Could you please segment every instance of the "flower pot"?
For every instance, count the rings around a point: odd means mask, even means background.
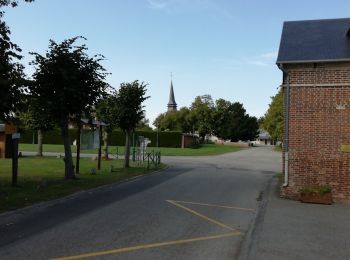
[[[322,193],[316,192],[301,192],[300,195],[300,201],[304,203],[308,203],[323,204],[327,204],[329,205],[333,203],[332,194],[331,192]]]

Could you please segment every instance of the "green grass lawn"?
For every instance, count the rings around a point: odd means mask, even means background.
[[[179,148],[168,148],[164,147],[158,148],[161,152],[162,156],[200,156],[217,155],[231,152],[235,152],[243,149],[242,147],[230,145],[203,144],[198,148],[187,148],[183,149]],[[63,145],[53,145],[45,144],[43,148],[44,152],[54,152],[63,153]],[[19,144],[19,151],[36,151],[38,145],[28,144]],[[119,156],[124,154],[124,147],[111,146],[109,149],[110,155],[115,156],[118,152]],[[97,149],[92,149],[88,150],[81,150],[81,153],[93,154],[97,154]],[[150,147],[146,149],[149,151],[156,150],[156,147]],[[72,152],[76,152],[76,147],[72,145]]]
[[[19,159],[18,187],[11,187],[11,159],[0,160],[0,212],[16,209],[39,202],[58,198],[75,192],[92,188],[102,185],[119,181],[128,178],[148,173],[155,170],[155,168],[148,170],[146,164],[143,166],[138,166],[135,164],[131,164],[132,167],[128,169],[122,169],[122,160],[116,160],[102,161],[101,171],[98,171],[96,175],[90,175],[90,168],[97,168],[97,162],[90,159],[81,159],[80,168],[80,173],[77,180],[64,180],[64,163],[62,159],[54,158],[46,158],[24,157]],[[108,172],[110,164],[116,168],[115,172],[110,173]],[[161,164],[159,168],[163,168],[166,166]],[[39,185],[47,182],[47,185]]]

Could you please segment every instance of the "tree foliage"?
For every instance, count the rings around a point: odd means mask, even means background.
[[[134,130],[139,122],[144,118],[145,112],[143,109],[144,108],[142,104],[148,97],[144,95],[146,95],[146,90],[147,84],[141,83],[137,80],[130,83],[122,83],[118,92],[116,96],[116,100],[115,105],[117,112],[116,123],[121,129],[125,131],[126,135],[125,156],[124,163],[124,167],[129,167],[130,145],[130,141],[131,135]]]
[[[283,126],[284,122],[283,107],[283,92],[281,89],[275,96],[271,97],[271,102],[267,111],[264,116],[264,120],[262,124],[263,129],[267,131],[274,140],[282,140],[283,138]]]
[[[20,103],[22,95],[25,89],[26,82],[24,79],[25,76],[23,72],[24,66],[18,62],[22,57],[20,54],[21,50],[18,45],[15,44],[11,41],[10,36],[11,33],[9,28],[3,19],[4,12],[1,8],[8,6],[15,7],[18,3],[18,1],[10,0],[0,0],[0,120],[5,120],[14,115],[14,113],[18,110],[18,106]],[[32,2],[29,0],[27,0],[27,2]]]
[[[213,129],[215,105],[213,100],[211,96],[209,95],[205,95],[201,96],[197,96],[194,101],[191,105],[190,110],[191,110],[190,115],[190,120],[192,123],[194,127],[198,132],[201,137],[204,138],[206,134],[211,134]]]
[[[103,138],[104,146],[103,151],[104,149],[104,155],[105,159],[109,159],[109,146],[108,142],[109,136],[113,130],[117,127],[117,123],[116,119],[118,115],[117,113],[116,104],[117,96],[117,92],[115,92],[111,94],[108,94],[101,99],[99,101],[96,106],[96,116],[99,120],[103,121],[106,125],[107,126],[104,126]]]
[[[178,111],[172,111],[161,114],[156,118],[153,124],[161,130],[167,130],[182,131],[183,133],[196,132],[204,139],[205,135],[214,134],[221,138],[226,140],[229,139],[233,141],[242,140],[254,140],[257,134],[259,126],[256,118],[248,115],[242,104],[237,102],[233,103],[224,99],[218,99],[215,103],[210,95],[205,95],[196,97],[190,108],[183,107]]]
[[[175,111],[171,111],[158,115],[158,116],[153,123],[154,126],[158,128],[162,131],[166,130],[167,131],[181,131],[184,133],[188,133],[192,131],[192,124],[190,115],[190,111],[187,107],[183,107],[179,109],[181,110]]]
[[[40,105],[37,99],[32,97],[31,95],[27,95],[23,97],[23,107],[21,112],[20,110],[16,116],[19,120],[21,125],[23,125],[28,129],[36,130],[38,135],[38,145],[37,156],[43,156],[43,132],[50,130],[54,128],[54,123],[50,117],[46,112]]]
[[[216,104],[214,118],[215,122],[214,127],[214,132],[219,138],[227,140],[228,138],[232,141],[242,140],[245,141],[250,140],[254,140],[257,134],[258,130],[258,126],[257,119],[248,115],[242,104],[238,102],[232,103],[223,99],[216,100]]]
[[[106,73],[100,62],[104,57],[97,55],[90,58],[86,52],[88,48],[84,45],[76,45],[77,40],[86,38],[80,37],[76,37],[65,40],[59,44],[50,39],[49,49],[44,56],[37,53],[33,53],[34,59],[32,63],[37,71],[33,74],[34,82],[30,87],[31,93],[41,107],[61,129],[65,150],[65,174],[66,178],[74,178],[74,169],[68,133],[68,128],[69,120],[73,117],[80,118],[82,114],[90,115],[97,101],[105,92],[108,85],[104,82]]]

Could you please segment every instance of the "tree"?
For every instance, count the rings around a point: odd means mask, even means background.
[[[11,32],[9,28],[3,20],[4,12],[3,10],[0,10],[0,120],[5,120],[13,116],[16,111],[20,103],[26,82],[24,79],[25,76],[23,72],[24,66],[17,62],[23,57],[19,54],[21,50],[18,45],[11,42],[10,37]],[[11,5],[9,6],[15,7],[18,3],[18,1],[0,0],[0,8],[2,8]],[[27,0],[27,2],[31,2],[31,0]]]
[[[255,139],[257,137],[259,128],[258,120],[256,117],[252,117],[247,114],[244,117],[242,126],[242,130],[241,135],[239,139],[242,140],[246,141],[250,140],[251,141]]]
[[[37,100],[29,95],[27,95],[25,99],[26,101],[26,111],[19,112],[18,116],[21,123],[25,125],[25,127],[32,129],[37,131],[38,139],[38,145],[37,152],[36,156],[43,157],[43,132],[52,129],[54,125],[51,119],[46,112],[40,105]]]
[[[214,118],[215,122],[214,129],[214,133],[219,137],[223,139],[229,139],[232,141],[242,140],[246,141],[249,140],[253,140],[256,136],[259,128],[256,117],[251,117],[247,114],[242,104],[238,102],[232,103],[223,99],[216,100],[216,104]]]
[[[80,119],[82,114],[90,115],[93,108],[96,102],[105,92],[107,85],[104,81],[106,74],[104,68],[99,64],[104,56],[97,55],[90,58],[86,52],[88,48],[84,45],[76,45],[77,39],[86,39],[82,37],[76,37],[65,40],[59,44],[50,39],[49,49],[44,56],[37,53],[31,53],[35,56],[31,64],[35,65],[34,84],[30,86],[31,95],[37,99],[38,103],[61,129],[61,134],[63,139],[65,155],[65,179],[75,178],[73,162],[68,131],[69,120],[72,118]]]
[[[119,91],[116,100],[115,106],[116,106],[118,117],[117,115],[116,121],[117,125],[124,131],[126,135],[124,163],[125,168],[129,167],[130,147],[130,141],[132,133],[137,125],[144,117],[144,112],[142,104],[149,97],[145,96],[146,92],[146,88],[147,84],[141,83],[140,84],[137,80],[131,83],[121,83]]]
[[[267,111],[264,116],[265,118],[262,124],[263,129],[267,131],[274,140],[282,140],[283,138],[283,126],[284,122],[283,107],[283,93],[281,89],[275,96],[271,97],[271,102]]]
[[[214,130],[215,135],[222,139],[230,139],[231,135],[231,125],[230,110],[232,106],[232,103],[223,99],[218,99],[216,102],[215,110],[214,115],[214,119],[215,123]]]
[[[192,104],[190,109],[191,111],[189,117],[189,121],[193,124],[194,128],[198,131],[200,136],[204,139],[205,135],[213,133],[212,132],[214,121],[214,117],[213,119],[215,106],[211,96],[209,95],[204,95],[202,96],[197,96]]]
[[[109,136],[113,130],[117,127],[116,120],[118,116],[116,106],[118,92],[116,92],[107,95],[97,103],[96,110],[96,115],[99,120],[102,121],[107,124],[104,128],[103,138],[104,146],[104,155],[105,159],[109,159],[109,149],[108,140]]]
[[[153,125],[163,131],[165,130],[176,131],[180,131],[184,133],[187,133],[192,131],[192,125],[190,121],[190,111],[187,107],[183,107],[176,111],[171,111],[163,113],[158,115],[158,117],[154,120]]]
[[[137,125],[136,128],[136,130],[141,131],[152,131],[154,130],[150,127],[149,123],[149,119],[148,119],[144,117]]]
[[[15,7],[17,6],[19,1],[17,0],[0,0],[0,8],[8,6]],[[26,2],[34,2],[34,0],[23,0]],[[3,13],[3,11],[0,12],[2,15]]]

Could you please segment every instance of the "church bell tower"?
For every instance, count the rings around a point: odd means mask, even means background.
[[[166,111],[170,112],[173,111],[177,111],[177,105],[175,101],[173,86],[172,80],[171,79],[170,92],[169,101],[167,106],[168,110]]]

